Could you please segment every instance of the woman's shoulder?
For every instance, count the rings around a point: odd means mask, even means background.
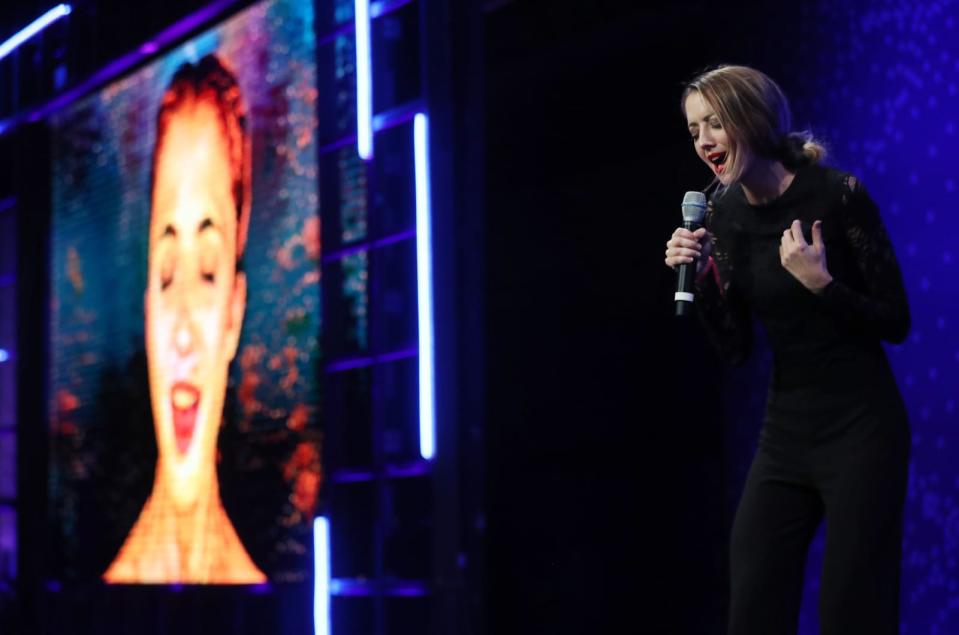
[[[838,199],[843,203],[849,203],[851,197],[863,193],[864,189],[861,179],[854,173],[836,167],[817,164],[807,166],[807,169],[813,178],[809,180],[816,180],[824,192]]]
[[[849,218],[859,216],[863,210],[871,210],[876,206],[857,174],[837,167],[819,164],[813,164],[801,168],[802,175],[801,183],[792,200],[796,205],[813,218]]]

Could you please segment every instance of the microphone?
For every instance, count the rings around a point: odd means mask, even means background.
[[[676,304],[676,316],[684,316],[690,314],[695,297],[692,291],[692,282],[696,271],[697,261],[683,263],[678,266],[677,289],[674,297]],[[690,191],[685,194],[682,204],[683,228],[693,232],[701,226],[706,210],[706,198],[704,193],[696,191]]]

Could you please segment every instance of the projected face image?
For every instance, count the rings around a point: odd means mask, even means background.
[[[157,157],[150,229],[148,284],[146,295],[146,339],[150,386],[161,468],[172,485],[171,499],[179,511],[190,510],[214,475],[216,443],[223,407],[229,364],[236,351],[245,305],[245,276],[237,271],[237,213],[232,191],[228,146],[215,106],[205,101],[188,103],[170,120]]]
[[[245,241],[250,191],[248,139],[244,127],[244,115],[237,82],[216,57],[208,56],[195,65],[181,67],[163,98],[158,118],[151,198],[147,284],[144,298],[146,347],[150,397],[158,454],[153,490],[121,550],[103,577],[109,582],[166,583],[257,583],[265,580],[238,537],[220,499],[216,464],[217,440],[222,418],[230,362],[236,354],[246,303],[246,280],[238,265]]]

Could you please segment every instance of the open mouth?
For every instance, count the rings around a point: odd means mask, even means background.
[[[727,156],[727,152],[715,152],[707,155],[707,159],[712,164],[714,171],[718,174],[724,173]]]
[[[192,440],[195,428],[200,394],[197,388],[186,382],[176,382],[171,389],[171,400],[175,440],[178,452],[182,455],[186,454]]]

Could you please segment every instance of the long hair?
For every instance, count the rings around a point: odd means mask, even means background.
[[[241,269],[241,259],[246,245],[251,203],[251,145],[247,125],[247,117],[238,82],[232,72],[213,53],[205,56],[195,64],[186,62],[178,68],[163,95],[156,121],[156,140],[153,157],[153,171],[151,190],[155,187],[157,162],[165,137],[165,133],[171,119],[180,109],[204,102],[213,106],[218,114],[227,145],[233,196],[236,208],[237,225],[236,248],[237,268]]]
[[[787,98],[776,82],[762,72],[746,66],[723,65],[702,73],[686,84],[681,97],[680,107],[685,116],[685,102],[691,93],[698,92],[715,112],[722,125],[727,131],[731,160],[727,162],[726,172],[732,185],[742,179],[746,152],[753,152],[765,158],[779,160],[789,169],[794,170],[802,166],[818,163],[824,159],[827,153],[825,146],[807,131],[792,131],[792,118]]]

